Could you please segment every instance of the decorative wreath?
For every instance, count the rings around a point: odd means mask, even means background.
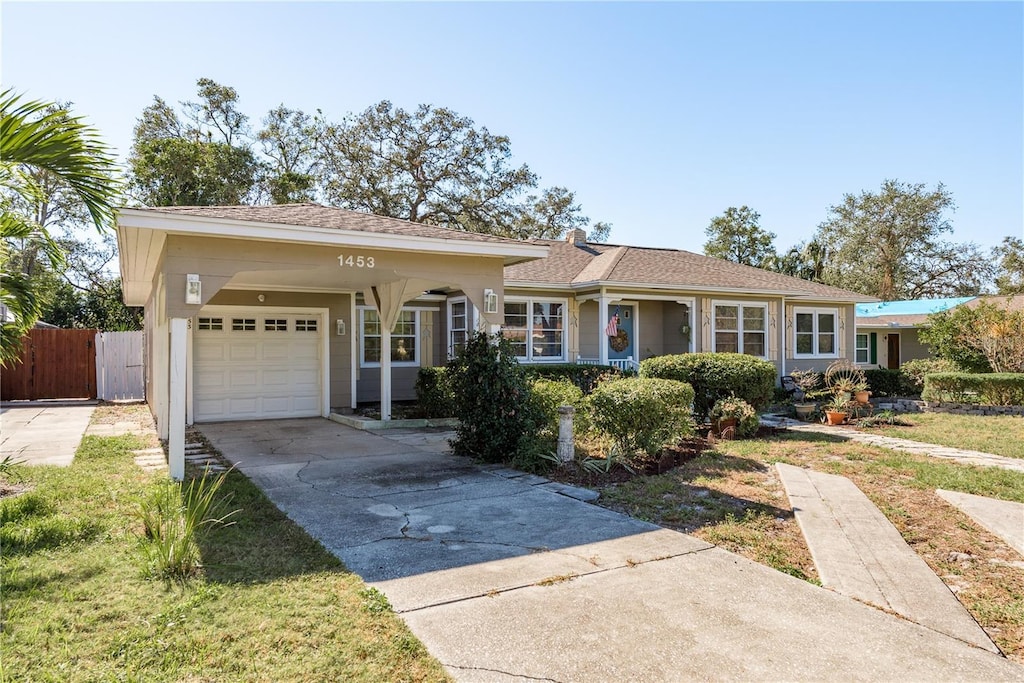
[[[627,349],[629,345],[629,337],[625,329],[619,328],[616,335],[610,338],[610,345],[613,350],[617,352],[621,352]]]

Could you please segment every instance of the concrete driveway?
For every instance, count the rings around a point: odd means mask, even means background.
[[[1024,680],[1024,668],[993,654],[747,560],[686,535],[657,527],[554,492],[545,480],[500,469],[487,469],[441,452],[435,440],[398,431],[382,437],[321,419],[205,424],[201,431],[286,513],[371,584],[381,590],[430,651],[460,680],[671,681],[694,679]]]
[[[39,465],[43,464],[63,466],[70,465],[89,423],[96,403],[54,403],[32,402],[21,404],[4,403],[0,408],[0,459],[9,455],[27,464]]]

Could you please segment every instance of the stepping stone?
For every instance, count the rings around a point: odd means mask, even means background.
[[[937,489],[936,494],[965,513],[981,526],[1002,539],[1024,557],[1024,504],[957,492]]]
[[[790,500],[796,518],[805,537],[823,586],[850,597],[887,609],[923,626],[995,653],[1000,651],[944,583],[903,539],[899,532],[866,496],[847,478],[813,471],[777,462],[776,467]]]

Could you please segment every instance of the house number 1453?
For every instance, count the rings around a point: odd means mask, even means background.
[[[338,256],[339,266],[344,267],[369,268],[375,268],[375,261],[374,257],[355,256],[342,254]]]

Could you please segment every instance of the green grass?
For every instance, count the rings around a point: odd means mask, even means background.
[[[899,416],[912,424],[911,427],[883,427],[879,431],[886,435],[952,447],[979,451],[1014,458],[1024,458],[1024,416],[982,416],[933,413],[906,413]]]
[[[144,578],[139,539],[138,503],[159,481],[134,465],[129,451],[141,445],[134,437],[86,437],[71,468],[19,467],[17,473],[30,492],[0,500],[0,523],[3,621],[0,636],[0,681],[391,681],[448,680],[441,667],[391,611],[382,595],[375,593],[272,505],[242,474],[230,472],[218,494],[230,497],[234,525],[213,529],[200,544],[202,571],[186,583],[172,583]]]

